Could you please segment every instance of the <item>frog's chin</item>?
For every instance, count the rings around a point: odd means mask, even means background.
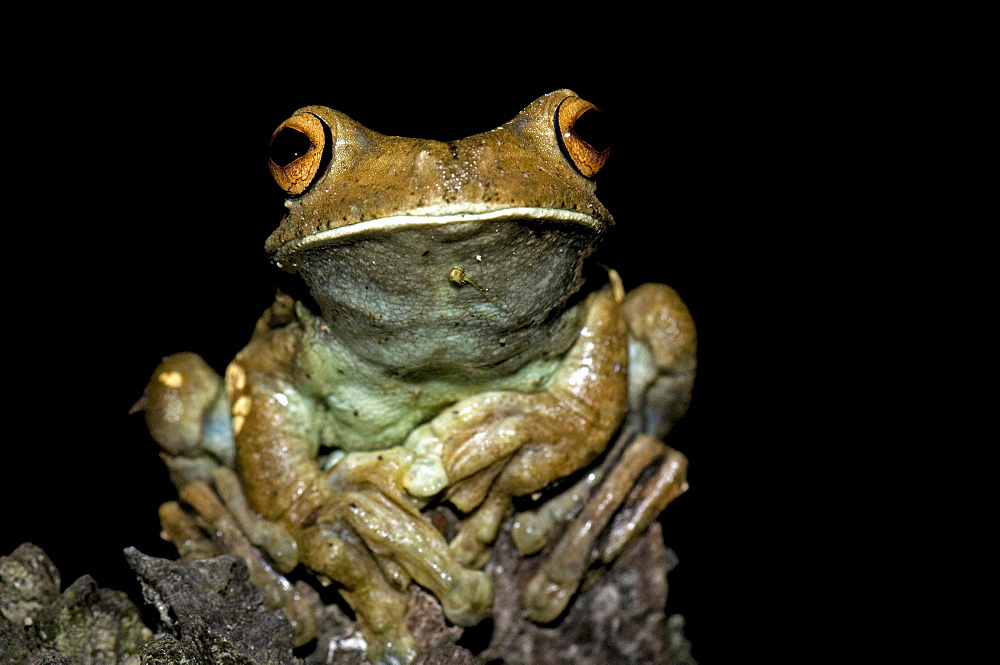
[[[285,242],[273,252],[272,258],[279,267],[285,268],[285,264],[293,263],[297,254],[325,245],[340,244],[371,235],[382,235],[405,229],[445,227],[468,222],[491,222],[532,221],[565,223],[589,229],[599,236],[609,224],[595,216],[583,212],[556,208],[532,207],[516,207],[493,210],[471,212],[464,208],[449,206],[434,206],[419,209],[411,213],[359,222],[322,231]]]
[[[539,208],[513,208],[489,213],[395,217],[365,222],[311,236],[295,245],[286,242],[278,256],[284,270],[301,274],[331,333],[359,356],[381,364],[432,369],[439,366],[495,365],[527,353],[553,334],[550,328],[584,283],[584,263],[600,241],[605,223],[580,212]]]

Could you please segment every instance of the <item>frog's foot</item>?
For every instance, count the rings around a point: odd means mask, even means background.
[[[408,664],[416,658],[417,652],[414,639],[406,627],[408,579],[397,579],[394,584],[387,578],[373,553],[352,534],[347,536],[348,527],[342,523],[317,523],[300,532],[299,542],[303,555],[316,555],[305,562],[318,576],[325,585],[334,580],[344,586],[339,592],[356,613],[359,627],[367,643],[368,660],[373,663],[389,665]]]
[[[409,447],[398,447],[372,452],[354,452],[346,454],[324,473],[323,483],[330,492],[331,499],[320,520],[345,522],[373,555],[377,557],[387,579],[400,579],[397,568],[405,572],[405,582],[398,586],[404,590],[411,579],[432,593],[440,602],[446,617],[456,625],[471,626],[490,615],[493,599],[493,581],[483,572],[466,568],[453,556],[443,535],[420,510],[426,503],[423,498],[414,497],[404,489],[404,479],[418,456]]]
[[[195,480],[211,482],[211,472],[220,465],[232,468],[235,450],[227,401],[222,378],[207,365],[201,357],[193,353],[177,353],[166,358],[156,369],[136,407],[145,411],[145,417],[150,433],[163,450],[161,456],[168,467],[172,481],[178,489]]]
[[[607,470],[603,465],[587,473],[572,486],[559,494],[543,502],[539,507],[516,514],[511,533],[514,543],[520,553],[526,556],[537,553],[556,540],[567,522],[575,516],[591,495],[595,485],[602,481]]]
[[[445,498],[467,516],[450,544],[451,553],[466,567],[480,569],[487,563],[491,548],[504,521],[513,511],[512,497],[531,494],[590,462],[607,440],[611,427],[570,396],[547,392],[529,394],[494,391],[463,400],[414,432],[405,445],[419,462],[409,467],[403,483],[408,493],[415,494],[414,487],[427,487],[428,469],[439,468],[447,480]],[[624,389],[621,385],[619,405],[624,406]],[[439,463],[432,464],[436,454]]]
[[[287,573],[293,570],[298,563],[298,551],[297,544],[287,530],[279,524],[264,519],[249,508],[239,480],[235,472],[225,467],[219,467],[213,473],[214,487],[234,520],[238,523],[242,531],[252,544],[264,551],[280,572]]]
[[[367,647],[366,652],[366,662],[376,665],[408,665],[414,661],[418,654],[416,643],[411,633],[404,627],[398,627],[379,634],[374,640],[366,636]]]
[[[435,595],[441,604],[446,617],[459,626],[473,626],[491,614],[494,594],[493,582],[486,573],[464,567],[453,556],[442,534],[420,513],[406,508],[379,491],[362,491],[350,492],[345,498],[347,508],[343,517],[361,537],[372,552],[401,565],[412,579]]]
[[[494,477],[502,468],[497,462],[508,458],[523,445],[532,440],[534,421],[556,411],[551,396],[545,394],[531,395],[514,392],[488,392],[465,399],[448,408],[429,422],[415,429],[408,437],[404,445],[413,454],[401,482],[409,495],[424,498],[435,495],[443,489],[492,467]]]
[[[696,366],[696,333],[693,320],[687,308],[675,290],[663,284],[646,283],[629,292],[624,299],[623,311],[629,333],[629,403],[628,426],[661,440],[673,425],[685,412],[689,404]]]
[[[443,469],[448,500],[468,516],[450,547],[460,561],[471,567],[483,566],[502,522],[512,511],[511,497],[525,497],[545,488],[591,463],[606,447],[626,412],[627,382],[625,368],[627,359],[626,326],[621,310],[621,286],[615,277],[609,286],[590,295],[580,308],[580,332],[544,389],[533,393],[502,391],[484,393],[461,400],[412,433],[405,445],[422,463],[405,476],[403,485],[409,493],[435,475],[432,469]],[[437,457],[439,465],[427,462]]]
[[[283,543],[278,550],[284,553],[283,565],[276,564],[259,549],[235,515],[239,510],[231,511],[208,484],[199,480],[184,486],[179,493],[183,502],[195,510],[194,514],[185,510],[179,502],[167,502],[160,507],[162,537],[175,544],[182,558],[206,558],[227,553],[239,555],[247,564],[251,583],[261,590],[265,604],[272,609],[283,608],[292,626],[296,646],[304,644],[313,639],[316,633],[315,617],[309,600],[280,573],[279,569],[286,572],[295,566],[285,549],[291,538],[277,525],[272,524],[266,530],[273,542]],[[217,469],[217,475],[224,475],[223,485],[228,481],[236,481],[229,469]],[[231,488],[219,490],[222,495],[231,494]]]
[[[530,620],[547,624],[560,616],[592,567],[611,563],[631,541],[638,537],[670,502],[688,488],[685,478],[687,461],[683,455],[657,440],[642,434],[622,436],[597,472],[600,480],[593,480],[590,494],[523,592],[522,601]],[[518,517],[515,533],[531,527],[539,531],[546,520],[552,520],[552,512],[543,517]],[[535,547],[545,538],[535,535],[528,537],[523,533],[514,538]],[[570,494],[580,495],[581,486],[570,489]],[[570,504],[578,499],[563,500]]]
[[[504,521],[513,511],[513,505],[509,496],[495,488],[488,497],[474,513],[464,520],[457,534],[450,544],[450,549],[458,560],[468,567],[480,569],[485,566],[491,553],[491,548]]]

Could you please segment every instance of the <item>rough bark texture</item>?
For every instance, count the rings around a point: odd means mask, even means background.
[[[15,664],[132,665],[139,665],[138,648],[152,637],[152,632],[143,625],[138,609],[123,592],[99,588],[90,576],[82,576],[60,594],[60,577],[57,568],[39,547],[26,543],[18,547],[11,555],[0,557],[0,653],[5,664]]]
[[[266,610],[260,591],[250,584],[247,566],[241,558],[231,555],[185,563],[149,557],[130,547],[125,555],[141,581],[144,599],[158,610],[162,631],[157,639],[143,646],[140,652],[143,663],[236,663],[270,664],[293,663],[291,627],[281,610]]]
[[[138,609],[120,592],[99,589],[87,575],[59,594],[59,572],[40,549],[29,544],[0,559],[0,649],[7,662],[19,664],[105,663],[118,665],[189,664],[306,665],[359,665],[364,663],[365,644],[353,621],[335,604],[324,604],[316,591],[307,592],[317,613],[320,637],[313,643],[293,654],[291,626],[281,611],[267,609],[258,590],[251,585],[244,560],[233,555],[183,562],[152,558],[129,547],[125,556],[142,583],[144,599],[157,609],[161,621],[156,638],[139,620]],[[667,594],[666,574],[676,561],[664,544],[656,524],[606,571],[595,571],[590,588],[579,595],[561,619],[545,627],[522,618],[520,591],[539,565],[540,557],[521,557],[504,529],[487,568],[498,584],[493,619],[467,631],[447,624],[435,598],[414,586],[411,590],[410,626],[420,645],[419,665],[605,665],[609,663],[693,665],[680,616],[667,617],[663,610]]]
[[[501,662],[507,665],[552,665],[625,663],[634,664],[693,665],[688,644],[682,634],[683,620],[678,616],[668,618],[664,611],[667,595],[667,573],[677,563],[674,554],[664,546],[659,525],[654,523],[644,536],[630,546],[607,571],[593,571],[590,588],[575,598],[564,616],[549,626],[540,626],[525,619],[520,608],[520,593],[538,567],[542,557],[521,557],[505,530],[499,539],[487,569],[497,584],[492,637],[488,648],[479,655],[480,662]]]

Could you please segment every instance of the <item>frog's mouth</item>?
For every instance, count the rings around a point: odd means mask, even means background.
[[[280,266],[303,252],[327,245],[334,245],[373,235],[384,235],[408,229],[446,228],[457,224],[519,221],[528,222],[535,220],[540,222],[563,223],[581,226],[598,237],[609,224],[589,214],[572,210],[536,207],[516,207],[479,213],[407,215],[392,216],[344,225],[287,241],[275,250],[271,258]]]

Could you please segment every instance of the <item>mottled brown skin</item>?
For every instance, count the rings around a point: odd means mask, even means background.
[[[266,244],[277,264],[305,278],[319,312],[282,295],[260,321],[252,339],[226,370],[225,389],[192,353],[167,358],[146,389],[147,417],[177,484],[213,481],[248,539],[268,553],[280,573],[301,562],[325,581],[336,581],[357,614],[373,663],[410,662],[417,651],[405,625],[407,587],[412,580],[434,593],[451,622],[468,627],[490,615],[494,585],[481,569],[502,523],[514,512],[514,499],[545,490],[598,460],[627,418],[630,427],[661,437],[686,407],[694,374],[694,329],[685,306],[669,287],[649,284],[626,296],[615,272],[585,296],[583,264],[612,222],[588,178],[606,157],[573,133],[575,118],[593,108],[569,91],[557,91],[535,101],[512,121],[493,131],[448,143],[382,136],[327,108],[307,106],[278,129],[308,137],[310,148],[290,161],[271,162],[276,179],[290,194],[287,216]],[[609,562],[686,486],[684,457],[648,435],[623,442],[568,493],[523,515],[513,529],[524,553],[551,547],[550,559],[525,591],[524,604],[530,618],[545,622],[557,619],[595,561]],[[420,511],[446,500],[466,516],[450,544]],[[243,491],[220,487],[216,466],[235,468]],[[193,529],[171,508],[167,533],[190,534]],[[584,519],[553,543],[558,524]]]

